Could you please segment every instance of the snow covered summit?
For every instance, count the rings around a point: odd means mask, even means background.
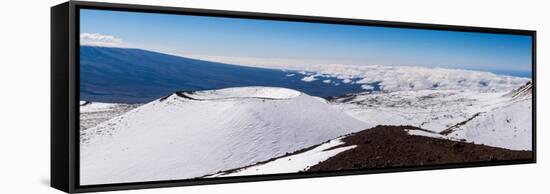
[[[176,95],[184,95],[197,100],[214,100],[236,98],[252,98],[277,99],[288,99],[300,96],[302,93],[298,91],[290,89],[285,88],[271,87],[237,87],[233,88],[229,88],[217,90],[212,90],[193,92],[177,92]]]
[[[82,185],[95,184],[132,182],[194,178],[216,173],[221,171],[250,165],[318,144],[340,136],[365,129],[365,124],[334,108],[323,100],[297,91],[283,88],[261,87],[241,87],[216,90],[192,92],[179,92],[143,105],[89,129],[91,134],[101,134],[89,137],[87,142],[81,145],[80,152],[80,180]]]

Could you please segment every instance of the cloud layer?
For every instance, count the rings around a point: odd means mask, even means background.
[[[122,40],[113,36],[109,35],[105,35],[97,33],[81,33],[80,36],[80,44],[83,45],[101,46],[112,47],[117,47],[121,46],[122,42]]]

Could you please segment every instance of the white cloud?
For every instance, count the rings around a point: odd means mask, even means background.
[[[305,77],[301,79],[301,80],[305,82],[310,82],[318,80],[317,79],[315,75],[311,75],[306,77]]]
[[[362,89],[367,90],[372,90],[375,88],[373,86],[369,85],[361,85]]]
[[[352,82],[352,80],[347,78],[342,80],[343,83],[348,84]]]
[[[80,44],[83,45],[101,46],[112,47],[120,47],[122,43],[122,40],[111,35],[107,35],[96,33],[81,33],[80,36]]]

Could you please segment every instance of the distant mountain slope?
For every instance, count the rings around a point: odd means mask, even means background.
[[[143,105],[88,130],[86,134],[91,134],[81,146],[80,166],[81,184],[96,184],[193,178],[216,173],[220,171],[242,167],[263,161],[318,144],[349,133],[365,129],[365,124],[331,107],[325,100],[290,89],[265,87],[242,87],[211,91],[189,92],[179,92]]]
[[[528,82],[527,84],[503,96],[507,101],[504,105],[479,114],[478,116],[451,130],[448,135],[450,137],[460,138],[475,142],[493,146],[519,150],[531,150],[532,148],[532,97],[532,83]]]
[[[295,76],[291,73],[280,70],[249,67],[211,62],[164,54],[140,49],[80,46],[80,100],[98,102],[125,103],[145,103],[174,92],[183,90],[192,91],[218,89],[230,87],[253,86],[268,86],[290,88],[301,91],[313,96],[333,96],[362,91],[360,85],[343,85],[337,86],[320,82],[303,82],[301,77]]]
[[[532,116],[532,85],[530,81],[521,86],[510,91],[494,92],[483,92],[472,90],[468,91],[456,90],[430,90],[404,91],[381,93],[365,93],[353,94],[332,99],[330,104],[373,127],[379,125],[409,125],[429,130],[436,134],[441,134],[456,140],[462,139],[471,142],[515,150],[531,150]]]
[[[406,91],[374,93],[367,93],[351,94],[347,96],[339,97],[331,100],[331,104],[356,118],[367,123],[372,127],[379,125],[410,125],[436,132],[440,132],[460,122],[467,120],[480,112],[484,112],[507,103],[507,99],[502,97],[506,92],[488,93],[472,91],[448,90],[420,90],[418,91]]]
[[[476,143],[499,147],[517,150],[532,150],[532,110],[531,99],[511,103],[508,105],[494,109],[490,111],[483,113],[453,130],[452,132],[447,135],[449,137],[465,139]]]

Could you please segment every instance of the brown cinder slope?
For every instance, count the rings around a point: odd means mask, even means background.
[[[475,144],[421,136],[410,135],[404,130],[409,129],[419,129],[419,128],[408,126],[378,126],[373,128],[352,134],[344,139],[345,145],[358,145],[355,149],[348,150],[326,160],[308,169],[309,172],[324,171],[329,171],[355,169],[363,169],[363,170],[393,167],[415,166],[445,164],[450,164],[474,162],[510,160],[532,159],[532,151],[517,151],[480,145]]]

